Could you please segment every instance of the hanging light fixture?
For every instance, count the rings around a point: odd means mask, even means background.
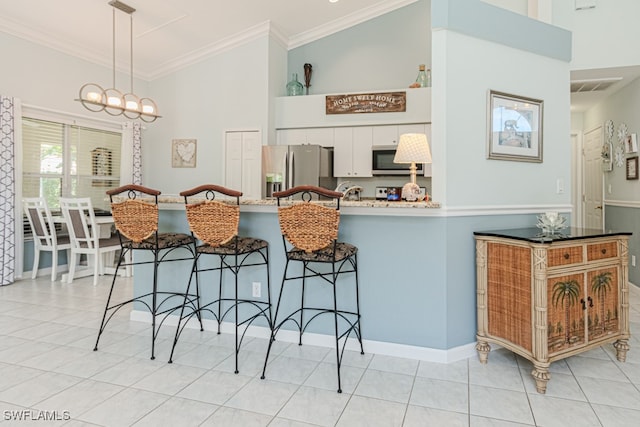
[[[149,98],[141,98],[133,93],[133,13],[136,9],[117,0],[113,0],[107,3],[113,7],[112,13],[113,31],[113,87],[104,90],[100,85],[93,83],[86,83],[80,88],[78,101],[81,102],[84,107],[93,112],[99,112],[104,111],[113,116],[123,115],[128,118],[133,119],[139,118],[146,122],[153,122],[160,117],[157,113],[157,107],[154,101]],[[130,92],[123,95],[116,87],[116,40],[116,9],[127,13],[130,17]]]

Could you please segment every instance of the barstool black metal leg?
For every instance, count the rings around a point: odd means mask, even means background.
[[[238,279],[239,269],[237,255],[235,257],[235,264],[232,270],[235,279],[234,300],[234,305],[235,327],[235,368],[234,373],[237,374],[239,373],[238,366],[238,355],[239,351],[238,340],[238,304]]]
[[[93,351],[97,351],[100,338],[106,326],[106,322],[107,314],[115,285],[116,278],[118,277],[118,272],[122,262],[123,254],[121,253],[120,257],[119,257],[114,276],[113,277],[111,286],[105,307],[100,327]]]
[[[307,264],[305,261],[303,264],[303,272],[301,292],[301,302],[299,332],[299,345],[302,346],[303,325],[304,325],[303,321],[303,317],[305,309],[304,304],[305,289],[306,281]]]
[[[342,394],[341,383],[341,376],[340,372],[341,368],[341,363],[339,341],[338,313],[337,303],[336,284],[336,277],[334,272],[333,277],[333,281],[332,285],[333,289],[334,307],[333,312],[334,316],[335,336],[336,363],[337,372],[338,386],[337,392]],[[346,337],[345,339],[345,346],[346,344]]]
[[[361,354],[364,355],[363,345],[362,340],[362,332],[360,311],[359,296],[359,283],[358,279],[357,256],[357,252],[354,256],[354,262],[352,263],[354,270],[355,274],[356,296],[357,321],[357,335],[361,349]]]
[[[179,337],[182,332],[182,322],[185,317],[184,312],[188,302],[189,298],[189,294],[191,283],[195,273],[196,279],[196,288],[198,287],[197,272],[197,266],[198,256],[196,253],[191,273],[185,293],[184,301],[182,305],[174,339],[168,363],[172,363],[173,356]],[[199,301],[199,291],[197,290],[198,303],[196,308],[198,317],[200,320],[201,330],[202,332],[202,324]],[[187,315],[186,317],[191,317],[191,315]]]
[[[283,324],[276,325],[277,320],[283,293],[284,287],[286,280],[287,271],[289,263],[287,259],[286,263],[277,303],[275,313],[273,320],[273,324],[264,363],[263,370],[262,374],[260,378],[265,379],[266,368],[270,354],[271,349],[276,335],[279,328]]]
[[[153,276],[153,281],[152,304],[151,310],[152,322],[152,332],[151,355],[151,360],[155,360],[155,349],[156,327],[157,299],[157,294],[158,260],[158,251],[154,250],[154,260],[153,267],[154,271]]]
[[[217,334],[221,334],[222,311],[222,306],[223,286],[224,256],[220,256],[219,279],[218,302],[218,307],[217,324],[218,322],[217,330]]]

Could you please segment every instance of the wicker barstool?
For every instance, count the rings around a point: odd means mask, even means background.
[[[261,378],[264,379],[272,344],[283,325],[288,322],[294,323],[299,333],[298,345],[302,345],[302,336],[310,323],[326,314],[332,315],[334,324],[338,387],[337,392],[342,393],[340,369],[348,338],[353,333],[359,344],[362,355],[363,353],[357,270],[357,247],[351,244],[337,241],[340,221],[340,199],[344,194],[313,186],[299,186],[280,192],[274,193],[278,204],[278,215],[286,256],[286,264],[275,314],[275,322],[268,348]],[[279,315],[285,283],[300,280],[301,306],[279,321]],[[349,311],[338,307],[337,288],[338,278],[346,274],[353,274],[355,281],[355,307]],[[322,306],[316,301],[305,301],[305,293],[307,281],[313,278],[319,278],[314,283],[330,285],[333,298],[333,305]],[[302,274],[290,272],[290,262],[302,262]],[[286,200],[298,196],[300,201]],[[324,198],[322,202],[316,202],[320,197]],[[311,317],[305,318],[306,313]],[[329,264],[331,269],[325,267]]]
[[[187,289],[188,293],[194,276],[197,293],[199,293],[201,273],[211,271],[218,272],[218,287],[216,296],[210,301],[203,301],[197,310],[185,303],[181,312],[169,362],[171,363],[180,334],[193,316],[205,312],[211,313],[217,323],[217,332],[221,333],[221,324],[227,316],[233,313],[235,328],[235,373],[238,373],[238,354],[248,327],[259,318],[265,318],[268,327],[272,329],[272,314],[268,252],[268,242],[259,238],[237,236],[240,217],[240,203],[241,192],[216,185],[203,185],[180,193],[184,198],[187,218],[193,237],[198,240],[191,276]],[[239,283],[239,270],[257,266],[266,266],[266,291],[264,297],[253,297],[252,282]],[[223,289],[223,277],[226,270],[234,274],[234,288],[231,294]],[[219,258],[219,265],[214,267],[199,265],[202,256],[213,255]]]
[[[155,359],[155,344],[160,328],[169,315],[181,309],[184,303],[190,305],[197,311],[199,300],[199,295],[179,291],[158,289],[158,269],[161,263],[187,260],[191,262],[195,256],[194,243],[190,235],[182,233],[159,233],[158,228],[158,196],[160,191],[137,185],[126,185],[106,192],[110,196],[112,214],[121,245],[121,251],[105,308],[94,351],[98,350],[98,343],[108,323],[119,309],[131,303],[137,303],[147,308],[151,315],[152,328],[151,359]],[[153,264],[153,283],[150,291],[126,300],[114,302],[112,299],[119,269],[144,264]],[[153,259],[143,258],[138,261],[134,259],[133,252],[146,251],[152,253]],[[187,256],[168,256],[178,249],[188,252]]]

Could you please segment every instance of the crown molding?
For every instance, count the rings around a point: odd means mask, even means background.
[[[320,39],[359,24],[393,11],[400,8],[416,2],[417,0],[395,0],[393,1],[383,1],[366,9],[350,14],[326,24],[292,36],[289,39],[288,49],[290,50]]]
[[[153,80],[163,77],[188,66],[202,61],[210,57],[218,55],[231,50],[265,36],[270,33],[272,25],[269,20],[252,27],[221,40],[203,47],[159,65],[154,72],[147,75],[147,80]]]

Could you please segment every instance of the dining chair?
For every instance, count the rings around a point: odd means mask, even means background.
[[[286,262],[274,319],[274,323],[261,377],[264,380],[271,348],[277,334],[285,324],[292,323],[298,332],[298,344],[302,345],[303,334],[310,324],[322,318],[329,317],[327,324],[334,329],[337,371],[338,393],[342,392],[340,369],[347,341],[352,334],[357,339],[361,354],[364,354],[362,342],[361,321],[359,299],[357,257],[358,248],[352,244],[338,241],[340,218],[340,203],[343,193],[337,192],[314,186],[299,186],[273,194],[277,199],[279,224],[285,251]],[[300,303],[299,307],[279,319],[285,284],[298,285],[288,287]],[[339,278],[350,275],[354,280],[354,295],[350,298],[346,298],[346,288],[338,292]],[[316,285],[316,289],[311,290],[313,298],[307,298],[308,287]],[[302,272],[295,271],[292,266],[301,264]],[[326,298],[319,298],[324,290],[328,294]],[[338,295],[342,300],[339,304]]]
[[[93,284],[97,285],[99,275],[104,274],[104,265],[103,255],[110,252],[114,252],[120,250],[120,245],[118,236],[112,233],[107,237],[101,237],[90,198],[60,198],[60,204],[62,212],[68,227],[71,244],[71,261],[69,264],[68,283],[72,283],[75,275],[77,257],[84,254],[88,257],[93,257]]]
[[[44,251],[51,252],[52,256],[51,267],[51,281],[57,280],[58,262],[58,252],[62,250],[67,251],[67,261],[70,265],[72,260],[71,255],[71,244],[69,236],[63,235],[58,236],[51,212],[45,198],[37,197],[39,198],[23,198],[23,208],[31,229],[33,237],[34,257],[32,269],[32,279],[36,279],[38,271],[40,258],[40,252]]]

